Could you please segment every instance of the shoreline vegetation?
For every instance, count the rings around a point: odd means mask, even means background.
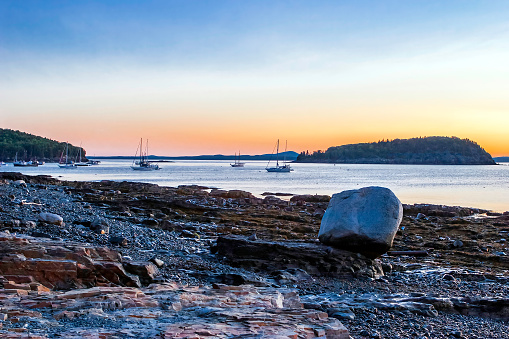
[[[299,153],[292,151],[281,152],[279,156],[290,162],[322,163],[361,164],[390,164],[465,165],[494,165],[498,162],[504,162],[509,161],[509,157],[492,158],[481,146],[468,139],[461,139],[454,137],[419,137],[421,138],[386,140],[370,143],[362,143],[330,147],[325,151],[319,150],[312,153],[305,151]],[[18,154],[19,160],[36,160],[48,162],[58,162],[67,143],[53,140],[18,131],[7,129],[0,129],[0,161],[12,162]],[[214,155],[180,156],[166,156],[148,155],[147,159],[152,162],[167,162],[175,160],[191,160],[232,161],[236,159],[246,161],[268,161],[274,158],[274,154],[248,155],[241,155],[240,159],[235,155],[214,154]],[[69,144],[69,154],[76,157],[81,151],[82,161],[87,162],[86,149]],[[93,159],[132,160],[134,156],[88,156]]]
[[[15,337],[22,331],[28,336],[77,338],[139,336],[150,338],[187,336],[226,338],[225,332],[248,337],[261,336],[356,338],[505,338],[509,336],[507,310],[509,306],[509,248],[506,240],[509,235],[509,212],[498,213],[472,208],[425,204],[403,205],[403,219],[389,253],[372,260],[359,254],[330,248],[316,241],[321,219],[331,196],[297,195],[286,201],[270,194],[258,199],[246,191],[213,189],[194,185],[171,187],[132,182],[101,181],[93,182],[62,181],[46,176],[29,176],[14,172],[2,172],[0,178],[0,293],[5,309],[0,335]]]
[[[86,152],[84,148],[72,145],[65,142],[61,142],[23,132],[0,128],[0,161],[7,162],[13,162],[16,158],[21,161],[35,161],[54,162],[58,163],[64,151],[68,148],[68,153],[72,159],[77,159],[81,153],[81,162],[87,162]]]
[[[488,152],[476,143],[468,139],[461,139],[454,137],[436,137],[424,137],[408,139],[402,139],[386,140],[370,143],[362,143],[331,147],[324,151],[319,150],[312,153],[307,152],[301,152],[295,162],[322,163],[378,164],[416,164],[439,165],[495,165],[496,163]]]

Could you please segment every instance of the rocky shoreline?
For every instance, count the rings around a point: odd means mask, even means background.
[[[329,196],[292,196],[288,201],[272,194],[260,199],[245,191],[225,191],[196,186],[162,187],[151,184],[106,181],[96,182],[65,182],[42,176],[30,177],[15,173],[0,173],[0,336],[10,338],[74,338],[314,338],[509,338],[509,251],[508,247],[509,215],[471,208],[430,205],[404,205],[404,217],[390,252],[375,261],[356,253],[333,249],[316,242],[320,221],[328,205]],[[41,220],[41,213],[56,214],[63,220]]]

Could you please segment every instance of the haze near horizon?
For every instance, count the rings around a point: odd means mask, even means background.
[[[98,1],[75,2],[57,1],[5,1],[0,5],[0,126],[82,146],[92,155],[133,155],[140,138],[149,139],[150,153],[165,156],[212,154],[269,154],[277,139],[288,140],[288,149],[299,152],[352,143],[424,136],[453,136],[474,140],[495,157],[509,154],[509,100],[509,24],[506,19],[509,12],[509,3],[504,1],[359,1],[353,2],[331,1]]]

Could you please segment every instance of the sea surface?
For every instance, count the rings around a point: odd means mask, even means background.
[[[247,162],[244,168],[232,168],[229,161],[209,161],[187,160],[159,163],[161,170],[155,171],[135,171],[130,168],[131,160],[101,160],[101,165],[71,169],[61,169],[55,164],[47,164],[37,167],[14,167],[10,164],[0,167],[0,171],[13,171],[31,175],[45,174],[62,180],[93,181],[107,180],[144,182],[173,187],[194,184],[229,190],[236,189],[247,191],[259,196],[264,192],[302,194],[325,194],[330,195],[346,190],[370,186],[380,186],[390,188],[402,202],[410,204],[422,203],[481,208],[500,212],[509,210],[509,163],[502,163],[496,166],[428,165],[307,164],[301,163],[291,164],[294,171],[290,173],[269,173],[264,170],[268,162],[262,161]]]

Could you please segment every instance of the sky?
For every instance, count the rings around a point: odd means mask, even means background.
[[[134,155],[141,138],[149,140],[149,153],[169,156],[211,154],[270,154],[277,139],[287,140],[289,151],[311,151],[351,143],[430,136],[453,136],[474,140],[495,157],[509,154],[509,1],[440,0],[388,1],[292,1],[264,0],[227,1],[187,0],[107,1],[1,0],[0,5],[0,126],[84,146],[88,155]]]

